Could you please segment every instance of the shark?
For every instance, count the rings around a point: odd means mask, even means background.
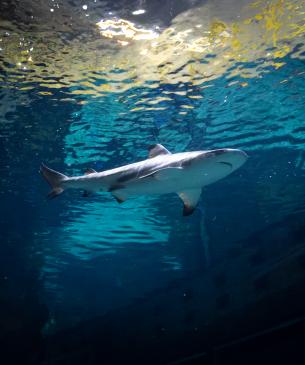
[[[81,176],[67,176],[46,166],[42,163],[39,171],[52,188],[48,195],[50,199],[59,196],[65,189],[80,189],[84,191],[83,196],[88,196],[92,193],[99,192],[108,192],[115,198],[118,203],[122,203],[132,196],[143,195],[177,193],[183,202],[183,215],[187,216],[193,213],[201,196],[202,188],[215,182],[227,176],[239,168],[246,162],[248,156],[243,150],[226,148],[212,150],[172,153],[159,143],[148,147],[148,159],[100,172],[89,169]]]

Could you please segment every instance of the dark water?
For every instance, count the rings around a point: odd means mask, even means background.
[[[0,9],[0,237],[0,327],[4,364],[145,364],[168,364],[199,353],[221,353],[222,346],[291,323],[299,323],[304,316],[305,222],[305,126],[304,1],[240,2],[236,1],[86,1],[27,1],[1,1]],[[198,207],[190,217],[182,217],[182,203],[175,194],[134,198],[120,205],[109,195],[101,193],[84,199],[79,191],[69,191],[52,201],[46,201],[47,187],[38,172],[41,161],[68,175],[82,174],[88,167],[101,171],[147,158],[147,145],[161,143],[172,152],[225,148],[240,148],[248,153],[249,159],[245,165],[228,177],[204,189]],[[131,14],[138,9],[146,10],[145,14]],[[101,20],[113,22],[95,24]]]

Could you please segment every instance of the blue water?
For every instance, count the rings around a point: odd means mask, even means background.
[[[269,313],[268,299],[279,294],[287,307],[287,319],[293,319],[294,314],[301,315],[289,300],[288,288],[301,288],[304,282],[305,164],[304,112],[305,108],[305,71],[303,43],[301,39],[290,40],[290,52],[274,61],[284,63],[280,68],[270,65],[263,56],[253,60],[230,62],[229,67],[222,66],[212,77],[184,80],[178,70],[168,74],[164,80],[147,79],[137,83],[130,73],[136,66],[125,61],[126,69],[113,65],[114,70],[94,71],[84,61],[83,70],[77,76],[65,75],[66,68],[52,70],[43,64],[23,70],[9,53],[0,52],[0,187],[0,227],[1,237],[0,260],[0,299],[5,315],[0,321],[4,338],[15,339],[34,332],[33,349],[41,344],[35,337],[47,338],[102,317],[113,330],[117,325],[112,318],[130,317],[131,323],[121,342],[128,343],[128,330],[141,324],[140,336],[150,341],[150,327],[157,337],[165,331],[170,339],[188,332],[204,331],[205,326],[217,326],[221,318],[234,318],[236,311],[244,314],[263,299],[261,313]],[[120,206],[109,194],[97,194],[84,199],[79,191],[68,191],[52,201],[45,200],[48,188],[38,172],[41,162],[68,175],[82,174],[89,167],[101,171],[147,158],[147,146],[159,142],[172,152],[190,151],[220,148],[239,148],[247,152],[249,158],[245,165],[226,178],[204,189],[198,206],[193,215],[182,217],[182,203],[176,194],[132,198]],[[166,16],[159,18],[157,12],[143,24],[158,23],[164,30],[176,15],[166,8]],[[15,39],[24,31],[3,22],[0,39],[6,31]],[[50,64],[61,56],[55,41],[46,47],[52,50]],[[201,55],[200,63],[209,66],[214,54]],[[187,350],[167,359],[176,360],[180,356],[190,355],[194,349]],[[193,6],[184,1],[181,9],[175,9],[178,13]],[[35,36],[25,33],[29,43],[35,44]],[[245,77],[246,72],[254,69],[257,73],[252,77]],[[22,351],[28,356],[27,347],[33,343],[29,339]],[[74,45],[72,38],[64,43],[68,49]],[[35,364],[42,360],[34,357],[26,363]],[[281,323],[281,314],[270,325]],[[46,69],[45,77],[36,68]],[[231,329],[223,327],[222,334]],[[231,340],[229,336],[219,342]],[[14,52],[12,40],[10,52]]]

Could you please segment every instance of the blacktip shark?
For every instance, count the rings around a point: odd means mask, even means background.
[[[243,165],[248,157],[246,153],[238,149],[222,149],[177,153],[172,153],[160,144],[149,146],[149,154],[148,159],[116,168],[100,172],[90,169],[84,175],[70,177],[49,168],[45,164],[41,165],[40,172],[52,188],[47,197],[53,198],[61,194],[64,190],[73,188],[84,190],[84,197],[93,192],[110,192],[119,203],[124,202],[128,197],[137,195],[177,193],[184,203],[183,216],[192,214],[200,198],[202,188],[225,177]]]

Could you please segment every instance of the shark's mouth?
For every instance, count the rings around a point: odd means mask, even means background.
[[[232,169],[233,169],[233,165],[232,164],[228,162],[221,161],[218,163],[223,164],[228,166]]]

